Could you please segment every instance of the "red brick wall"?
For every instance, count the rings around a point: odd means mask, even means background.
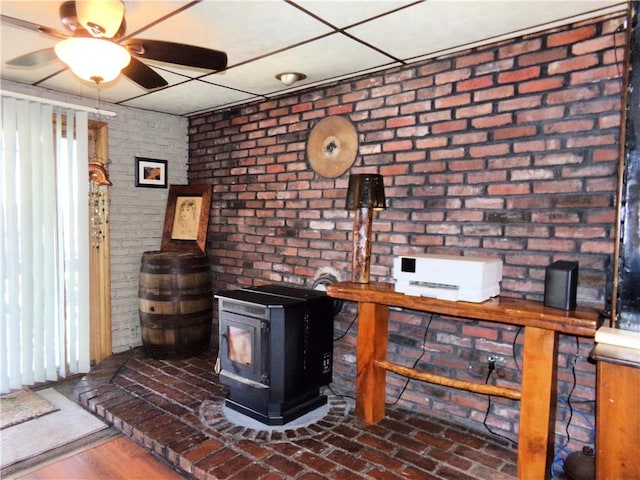
[[[331,114],[349,117],[359,132],[359,153],[351,173],[378,172],[384,175],[389,209],[375,214],[372,281],[391,281],[393,256],[416,253],[480,254],[498,256],[505,262],[501,294],[541,300],[544,289],[545,266],[558,259],[578,260],[580,265],[578,303],[603,307],[606,298],[608,264],[613,252],[624,33],[616,31],[622,23],[622,18],[605,18],[535,35],[230,110],[196,116],[190,120],[189,182],[214,184],[214,193],[207,247],[214,269],[217,290],[271,282],[309,285],[319,268],[332,267],[349,280],[352,214],[344,210],[348,174],[330,180],[314,174],[306,159],[306,141],[315,123]],[[485,382],[489,352],[506,356],[507,366],[498,368],[489,381],[503,386],[520,384],[522,334],[515,328],[395,310],[391,315],[389,359],[410,366],[424,353],[419,368],[465,380]],[[590,339],[561,338],[557,387],[564,398],[570,393],[585,416],[574,414],[569,430],[572,438],[589,442],[589,419],[593,421],[595,372],[587,357],[593,344]],[[411,381],[399,401],[408,408],[421,409],[482,430],[488,398]],[[353,394],[355,326],[335,346],[335,391]],[[514,439],[517,435],[518,402],[494,398],[487,423],[495,431]],[[356,310],[349,304],[335,321],[336,335],[347,330]],[[388,401],[395,401],[406,381],[389,373]],[[568,408],[559,403],[557,437],[567,436]],[[575,363],[576,388],[572,389]]]

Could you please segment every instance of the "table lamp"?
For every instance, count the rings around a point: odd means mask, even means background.
[[[373,210],[386,210],[386,202],[382,175],[376,174],[352,174],[349,178],[349,182],[345,209],[356,211],[353,224],[352,283],[369,283],[370,272],[371,241]]]

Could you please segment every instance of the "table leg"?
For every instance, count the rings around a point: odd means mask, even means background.
[[[388,306],[365,302],[359,304],[357,352],[356,403],[356,413],[357,417],[367,423],[372,424],[379,422],[385,414],[386,371],[373,363],[377,360],[386,360],[388,332]]]
[[[554,382],[557,350],[557,332],[529,326],[525,328],[522,378],[518,452],[518,478],[523,480],[547,478],[547,463],[550,451],[549,439],[554,421],[551,417],[552,405],[555,400]]]

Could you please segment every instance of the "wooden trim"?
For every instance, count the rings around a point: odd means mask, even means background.
[[[624,65],[621,94],[621,107],[620,123],[618,155],[618,174],[616,190],[616,218],[614,242],[611,301],[611,311],[608,326],[615,327],[618,315],[618,295],[620,275],[620,266],[622,251],[621,239],[623,238],[623,223],[626,212],[622,204],[625,187],[627,171],[627,151],[629,145],[637,143],[637,136],[634,132],[635,129],[627,130],[630,113],[637,116],[638,107],[632,98],[635,95],[630,95],[630,89],[637,88],[640,79],[637,73],[633,73],[638,67],[637,53],[632,59],[633,44],[636,40],[637,29],[630,26],[634,23],[635,9],[634,2],[628,2],[626,17],[629,26],[625,33]],[[636,123],[632,117],[632,125]]]
[[[90,252],[90,355],[91,363],[96,363],[112,354],[111,288],[110,253],[110,235],[108,216],[101,225],[102,236],[98,243],[92,237]],[[108,127],[106,123],[89,121],[89,130],[96,150],[91,152],[88,162],[101,163],[105,172],[107,172],[108,146]],[[106,203],[109,204],[109,187],[105,184],[98,187],[106,198]]]

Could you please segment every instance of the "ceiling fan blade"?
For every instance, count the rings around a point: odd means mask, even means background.
[[[27,54],[16,57],[6,62],[6,65],[22,67],[35,67],[49,62],[58,58],[53,47],[31,52]]]
[[[12,17],[5,15],[0,15],[0,20],[4,23],[6,23],[17,27],[42,33],[58,38],[67,38],[67,35],[60,31],[52,28],[43,26],[24,20]]]
[[[219,51],[200,47],[177,43],[156,40],[142,39],[132,39],[124,43],[125,47],[133,54],[146,59],[155,60],[174,64],[219,71],[224,70],[227,65],[227,57],[226,53]]]
[[[168,82],[152,69],[140,61],[133,57],[132,57],[129,65],[122,70],[122,74],[123,74],[146,89],[154,89],[168,85]]]

